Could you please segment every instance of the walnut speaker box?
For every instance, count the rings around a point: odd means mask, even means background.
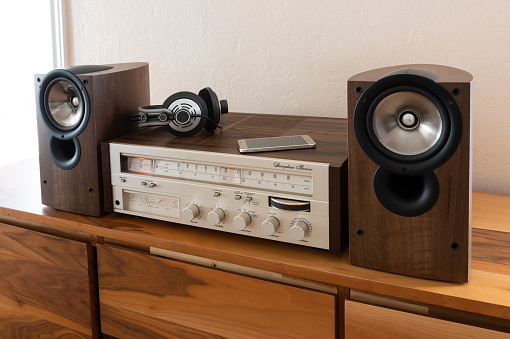
[[[467,72],[449,67],[434,65],[407,65],[377,69],[356,75],[348,80],[349,221],[350,263],[357,265],[407,275],[456,282],[468,282],[470,274],[471,242],[471,152],[472,76]]]
[[[41,187],[42,203],[60,210],[93,216],[103,215],[105,210],[101,152],[101,142],[117,137],[137,128],[137,124],[130,121],[130,116],[137,113],[138,107],[149,104],[149,72],[147,63],[126,63],[124,64],[76,66],[54,70],[44,75],[35,75]]]

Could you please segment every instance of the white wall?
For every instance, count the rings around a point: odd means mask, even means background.
[[[438,63],[467,70],[474,75],[474,190],[510,194],[510,154],[509,148],[510,115],[507,109],[510,103],[510,1],[450,0],[367,0],[363,1],[305,0],[298,1],[272,0],[193,0],[176,1],[154,0],[90,0],[86,1],[70,0],[68,4],[68,36],[70,64],[79,64],[148,61],[150,65],[151,93],[152,104],[160,104],[172,93],[183,90],[196,91],[210,85],[220,96],[228,99],[231,111],[306,115],[330,117],[346,117],[346,82],[349,77],[360,72],[384,66],[412,63]]]
[[[0,88],[0,167],[28,158],[37,156],[38,148],[34,78],[34,74],[43,74],[52,69],[52,46],[50,2],[46,1],[29,0],[28,2],[22,1],[13,1],[3,2],[0,11],[0,42],[1,49],[0,58],[2,65]]]

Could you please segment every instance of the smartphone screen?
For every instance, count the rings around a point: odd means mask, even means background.
[[[304,135],[298,135],[296,136],[291,136],[273,137],[263,138],[243,139],[238,141],[239,150],[242,152],[257,152],[264,151],[285,150],[292,149],[311,148],[315,146],[315,142],[308,136]]]

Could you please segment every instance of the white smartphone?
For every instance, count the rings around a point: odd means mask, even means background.
[[[272,137],[262,138],[242,139],[238,140],[238,145],[239,151],[243,153],[248,152],[277,151],[275,150],[290,150],[295,149],[312,148],[316,146],[316,143],[307,135],[299,135],[295,136],[290,136]]]

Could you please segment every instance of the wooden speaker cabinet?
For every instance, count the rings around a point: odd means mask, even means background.
[[[149,104],[149,74],[148,63],[127,63],[121,64],[94,66],[75,66],[64,69],[56,69],[43,76],[35,75],[39,147],[40,172],[42,203],[60,210],[99,217],[105,213],[105,203],[112,204],[104,199],[104,190],[112,189],[103,185],[100,146],[102,142],[119,136],[137,128],[137,122],[130,122],[130,115],[136,114],[138,107]]]
[[[470,273],[471,241],[471,123],[472,105],[471,86],[472,76],[467,72],[449,67],[434,65],[405,65],[378,69],[355,75],[348,80],[349,219],[350,262],[356,265],[413,276],[456,282],[468,282]]]

